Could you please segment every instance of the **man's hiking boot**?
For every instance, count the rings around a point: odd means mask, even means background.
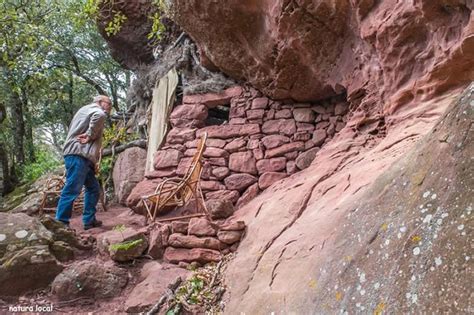
[[[93,228],[102,226],[102,221],[96,219],[95,218],[92,222],[86,225],[84,225],[84,230],[87,230]]]

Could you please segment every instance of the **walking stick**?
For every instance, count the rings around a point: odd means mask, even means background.
[[[102,205],[104,212],[108,212],[106,196],[105,191],[104,182],[103,184],[101,180],[99,182],[100,191],[99,196],[99,200]],[[98,175],[100,168],[100,166],[102,158],[102,153],[103,149],[101,147],[100,151],[98,164],[97,162],[96,167],[96,172]]]

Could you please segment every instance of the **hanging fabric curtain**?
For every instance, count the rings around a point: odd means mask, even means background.
[[[178,76],[176,71],[173,67],[165,76],[161,78],[153,90],[151,113],[151,121],[148,126],[148,141],[147,156],[145,174],[146,175],[153,171],[153,160],[155,152],[158,150],[166,135],[168,127],[168,121],[171,110],[173,106],[177,84],[178,84]]]

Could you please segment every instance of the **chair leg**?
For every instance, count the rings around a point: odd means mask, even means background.
[[[198,183],[198,188],[197,188],[199,191],[201,198],[202,205],[205,212],[205,213],[209,218],[210,220],[210,215],[206,205],[205,202],[204,196],[201,188],[199,184]]]
[[[142,201],[147,211],[148,216],[147,216],[147,220],[148,222],[148,217],[151,219],[152,217],[148,204],[145,199],[140,200]]]
[[[160,210],[161,208],[161,203],[160,205],[161,197],[162,196],[158,195],[158,199],[155,204],[154,209],[152,220],[154,222],[159,208]],[[160,192],[161,194],[161,191]]]

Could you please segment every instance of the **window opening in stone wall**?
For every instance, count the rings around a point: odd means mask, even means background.
[[[229,117],[230,107],[228,106],[224,106],[220,105],[214,108],[210,108],[208,111],[208,116],[206,120],[205,121],[205,125],[208,126],[217,125],[221,125],[229,121]]]

